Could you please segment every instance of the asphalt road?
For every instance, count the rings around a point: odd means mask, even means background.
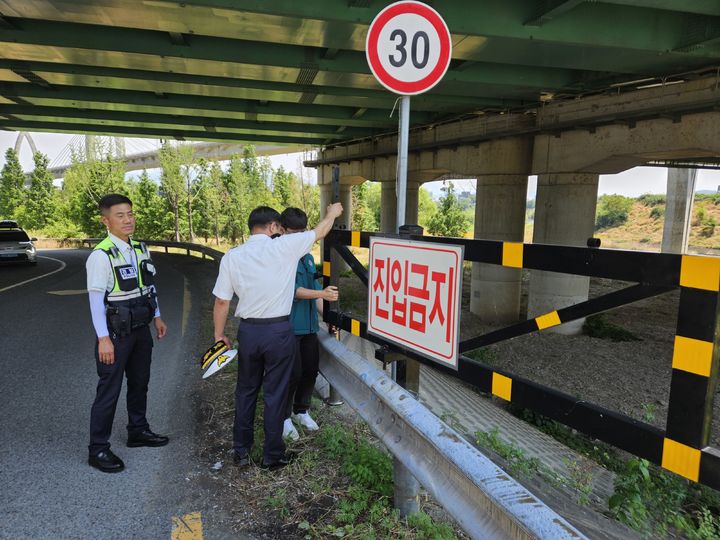
[[[0,539],[129,539],[153,539],[170,538],[173,517],[201,511],[203,503],[192,482],[194,419],[192,397],[201,381],[195,355],[207,346],[200,337],[201,306],[210,296],[208,280],[214,278],[215,268],[211,263],[178,255],[153,255],[159,272],[158,288],[161,311],[169,329],[167,338],[155,344],[149,394],[148,416],[152,429],[170,437],[170,444],[162,448],[126,448],[125,390],[119,401],[111,443],[114,451],[126,462],[125,472],[106,475],[87,466],[89,415],[97,380],[93,355],[94,334],[91,324],[86,293],[84,264],[88,250],[41,250],[37,266],[0,266],[0,477]]]

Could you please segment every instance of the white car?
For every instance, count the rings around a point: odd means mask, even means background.
[[[0,263],[5,262],[23,262],[33,264],[37,264],[37,253],[33,242],[37,240],[36,238],[29,238],[26,232],[18,226],[16,222],[7,220],[5,221],[0,221]]]

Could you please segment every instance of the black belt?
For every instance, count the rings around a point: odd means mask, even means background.
[[[281,322],[289,321],[289,315],[285,315],[287,316],[283,316],[268,318],[241,318],[240,321],[244,323],[253,324],[269,324]]]

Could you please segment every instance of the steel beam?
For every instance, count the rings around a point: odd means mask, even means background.
[[[317,118],[329,124],[374,127],[389,127],[395,124],[384,110],[370,109],[360,118],[354,118],[356,109],[349,107],[321,105],[304,105],[288,103],[269,102],[264,104],[256,100],[248,100],[225,98],[189,96],[177,94],[163,94],[159,96],[148,92],[125,90],[109,90],[89,87],[67,86],[45,88],[30,84],[16,83],[0,83],[0,95],[10,99],[18,98],[35,103],[39,100],[46,100],[46,103],[61,100],[75,102],[92,102],[102,104],[122,104],[151,107],[153,112],[176,108],[194,111],[198,114],[206,109],[226,114],[248,113],[256,114],[260,117],[273,116],[285,118],[284,121],[304,123],[307,118]],[[427,113],[417,113],[417,122],[430,122],[435,117]]]

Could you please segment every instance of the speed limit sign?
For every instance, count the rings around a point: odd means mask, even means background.
[[[379,82],[390,91],[404,95],[416,95],[429,90],[439,82],[447,71],[450,62],[452,45],[448,27],[440,15],[432,8],[420,2],[409,0],[404,0],[390,5],[381,11],[371,23],[366,40],[366,54],[369,66]]]

